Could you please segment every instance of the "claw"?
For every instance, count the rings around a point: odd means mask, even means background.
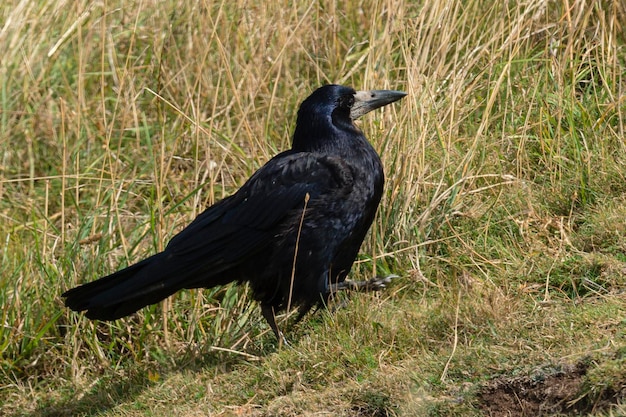
[[[399,278],[399,276],[395,274],[391,274],[384,277],[375,277],[369,280],[365,281],[357,281],[347,280],[337,283],[330,285],[330,290],[331,294],[337,292],[341,290],[349,290],[363,292],[377,291],[381,290],[394,279]]]

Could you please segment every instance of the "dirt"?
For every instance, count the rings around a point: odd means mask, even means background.
[[[492,380],[483,387],[478,394],[479,406],[486,415],[492,417],[517,417],[555,415],[580,415],[606,408],[615,403],[615,398],[611,401],[603,401],[592,404],[585,398],[583,386],[588,368],[587,364],[581,363],[545,367],[535,371],[531,375],[515,376],[501,376]]]

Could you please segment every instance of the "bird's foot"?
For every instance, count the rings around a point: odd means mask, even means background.
[[[391,274],[384,277],[375,277],[365,281],[358,281],[346,280],[335,284],[331,284],[330,289],[331,293],[335,293],[342,290],[346,290],[362,292],[369,292],[382,290],[394,279],[399,278],[399,276],[395,274]]]

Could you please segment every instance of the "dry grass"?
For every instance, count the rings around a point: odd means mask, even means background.
[[[580,387],[566,400],[595,415],[619,415],[625,395],[626,237],[625,205],[626,7],[619,1],[433,2],[416,3],[397,0],[253,4],[246,2],[88,2],[16,1],[0,6],[0,309],[0,413],[10,415],[404,415],[482,415],[479,390],[495,375],[506,378],[553,364],[588,362]],[[132,318],[111,324],[92,323],[64,309],[58,295],[65,289],[110,272],[159,249],[206,206],[232,192],[273,154],[288,147],[298,103],[319,85],[331,82],[363,88],[393,88],[410,92],[403,102],[369,116],[359,124],[383,157],[387,177],[386,196],[353,274],[400,272],[403,278],[384,294],[354,297],[345,309],[313,316],[291,331],[294,349],[277,351],[270,333],[244,291],[233,287],[183,293]]]

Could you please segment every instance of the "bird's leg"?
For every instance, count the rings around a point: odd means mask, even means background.
[[[399,278],[399,275],[391,274],[384,277],[375,277],[369,280],[363,281],[359,281],[345,280],[341,282],[330,284],[330,293],[334,294],[342,290],[348,290],[362,292],[378,291],[387,287],[385,286],[390,283],[392,279]]]
[[[300,306],[297,317],[295,319],[291,325],[294,326],[299,323],[306,314],[312,309],[313,305],[312,303],[308,303],[301,306]],[[316,310],[314,311],[317,311],[317,307]]]
[[[274,308],[271,306],[262,304],[261,307],[263,317],[265,318],[276,337],[279,343],[279,347],[282,345],[289,346],[288,342],[283,334],[279,329],[275,319]]]

